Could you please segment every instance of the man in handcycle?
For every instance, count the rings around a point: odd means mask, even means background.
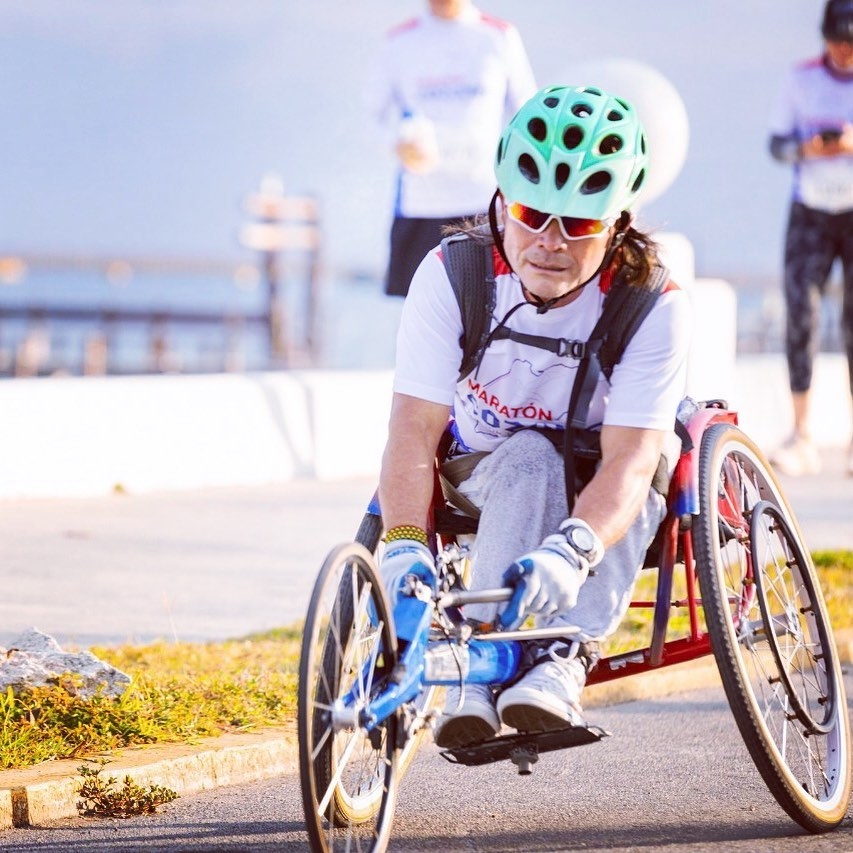
[[[463,314],[451,283],[442,246],[427,254],[413,278],[399,327],[393,402],[379,488],[386,545],[380,571],[393,605],[410,573],[431,583],[435,563],[427,539],[436,454],[449,422],[452,441],[444,463],[460,504],[479,513],[478,532],[471,552],[472,590],[514,586],[513,598],[500,609],[490,604],[467,605],[465,618],[513,629],[534,613],[540,627],[567,627],[561,639],[528,643],[521,677],[497,694],[490,685],[466,684],[451,688],[434,736],[445,749],[469,746],[497,736],[503,724],[520,732],[545,732],[584,724],[580,696],[600,642],[618,628],[649,546],[665,513],[666,484],[680,447],[672,425],[685,388],[690,319],[687,295],[668,279],[610,375],[586,374],[588,409],[577,434],[580,446],[567,479],[564,464],[567,415],[584,345],[600,317],[607,294],[618,283],[642,289],[661,269],[656,243],[636,225],[634,209],[642,193],[648,166],[647,142],[635,109],[622,99],[596,88],[551,87],[538,92],[515,114],[498,143],[495,164],[497,188],[490,206],[489,225],[473,222],[463,238],[489,245],[494,273],[494,306],[490,305],[489,332],[473,366],[461,377]]]

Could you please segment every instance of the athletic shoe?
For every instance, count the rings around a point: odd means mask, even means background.
[[[791,476],[799,476],[819,473],[822,467],[819,453],[810,439],[800,436],[794,436],[774,452],[770,459],[771,463],[780,473]]]
[[[462,704],[460,708],[460,687],[447,687],[445,709],[438,722],[434,737],[436,744],[442,748],[453,748],[469,746],[491,739],[500,732],[501,724],[495,709],[492,691],[487,685],[473,684],[465,684]]]
[[[545,660],[532,668],[519,682],[505,690],[498,699],[497,708],[503,723],[522,732],[542,732],[563,729],[569,726],[585,726],[580,703],[580,697],[586,678],[586,670],[583,662],[575,657],[569,657],[572,646],[557,640],[545,654]]]

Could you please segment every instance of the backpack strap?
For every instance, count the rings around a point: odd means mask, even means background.
[[[442,239],[441,246],[442,258],[455,296],[460,308],[462,323],[462,332],[459,342],[463,352],[460,366],[459,379],[465,378],[476,366],[486,346],[491,318],[495,308],[496,299],[493,257],[493,242],[486,238],[486,232],[475,229],[477,236],[476,240],[465,233],[454,234]]]
[[[605,299],[602,313],[587,342],[586,351],[580,363],[569,403],[564,441],[565,478],[569,513],[571,515],[578,488],[578,474],[583,483],[588,480],[600,455],[600,442],[598,434],[592,434],[586,428],[589,408],[601,373],[609,381],[614,367],[621,359],[631,339],[652,308],[669,279],[669,269],[658,264],[652,270],[646,283],[630,285],[616,277]],[[584,460],[579,467],[576,463],[576,454]]]
[[[564,438],[566,488],[570,514],[579,484],[588,481],[600,456],[599,435],[586,430],[588,410],[601,373],[608,380],[633,336],[648,314],[669,279],[669,269],[659,265],[654,267],[645,283],[629,285],[617,276],[606,296],[601,314],[587,342],[522,334],[501,326],[494,334],[494,339],[510,338],[519,342],[579,359],[579,366],[570,401]],[[496,306],[496,292],[491,235],[486,228],[476,228],[473,233],[457,233],[441,240],[442,259],[460,309],[462,328],[459,342],[462,349],[459,381],[472,372],[479,362],[489,340],[490,322]],[[576,456],[581,458],[576,466]]]

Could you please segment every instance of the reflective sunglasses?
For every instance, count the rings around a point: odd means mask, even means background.
[[[517,202],[506,202],[505,206],[509,216],[531,233],[542,233],[548,226],[552,219],[556,219],[563,237],[569,240],[575,240],[605,236],[615,219],[603,220],[561,216],[537,210]]]

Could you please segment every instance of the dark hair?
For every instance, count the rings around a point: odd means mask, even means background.
[[[824,39],[832,41],[853,41],[853,0],[828,0],[825,6],[821,30]]]
[[[641,284],[646,282],[651,274],[652,268],[659,263],[659,246],[648,233],[643,232],[631,225],[627,230],[621,246],[618,248],[612,264],[616,266],[620,275],[627,284]]]

